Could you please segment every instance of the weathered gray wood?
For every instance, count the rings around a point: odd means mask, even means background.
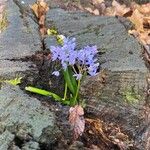
[[[138,149],[143,150],[146,144],[146,139],[145,141],[141,138],[144,136],[145,132],[144,128],[148,129],[148,123],[146,123],[145,109],[146,90],[147,86],[146,77],[148,76],[149,72],[141,56],[142,52],[142,46],[132,36],[128,35],[127,29],[131,28],[128,21],[124,22],[119,22],[121,21],[114,17],[109,17],[91,16],[90,14],[78,12],[71,12],[65,11],[61,9],[51,9],[47,15],[47,26],[50,27],[54,26],[59,32],[61,34],[68,36],[76,37],[77,41],[77,47],[79,48],[89,44],[93,45],[97,45],[99,51],[105,53],[99,56],[99,62],[101,63],[101,67],[106,69],[106,81],[104,84],[102,83],[101,74],[99,74],[95,77],[89,77],[83,82],[81,90],[82,98],[86,100],[87,104],[86,111],[109,123],[113,122],[119,125],[123,131],[126,131],[135,142]],[[48,49],[50,45],[54,45],[54,40],[48,37],[44,41]]]
[[[20,72],[22,71],[29,70],[29,68],[32,64],[33,63],[22,62],[21,59],[31,55],[35,54],[36,51],[40,51],[42,46],[40,35],[38,31],[38,24],[35,23],[30,17],[25,15],[20,12],[20,8],[12,1],[14,0],[8,0],[6,3],[6,10],[7,14],[8,24],[7,28],[0,34],[0,76],[3,76],[13,74],[16,72]],[[15,59],[19,61],[12,61],[10,60],[15,60]]]

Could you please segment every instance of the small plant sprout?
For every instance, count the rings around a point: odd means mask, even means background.
[[[60,43],[59,41],[57,46],[50,46],[50,49],[52,57],[52,61],[56,61],[60,63],[61,64],[59,69],[58,70],[54,70],[52,74],[58,77],[61,73],[63,75],[65,83],[64,91],[64,95],[62,98],[54,93],[40,89],[32,87],[26,87],[25,89],[28,91],[36,93],[47,96],[52,96],[55,100],[67,105],[71,106],[70,110],[69,121],[73,128],[74,132],[74,139],[77,139],[79,135],[83,133],[85,125],[85,120],[83,119],[84,111],[83,109],[84,103],[80,98],[79,92],[81,83],[83,78],[87,75],[94,76],[97,74],[97,70],[99,66],[96,56],[98,52],[96,46],[86,46],[80,49],[76,49],[76,39],[62,36],[58,38],[62,39]],[[49,34],[54,33],[50,30],[49,30]],[[56,40],[58,36],[57,34],[56,38]]]
[[[2,82],[10,84],[15,86],[21,83],[21,81],[22,77],[16,77],[16,78],[8,80],[0,80],[0,82]]]
[[[65,81],[65,92],[63,100],[69,99],[66,96],[67,90],[68,88],[71,93],[70,102],[70,106],[75,106],[75,105],[80,103],[79,92],[81,81],[83,77],[84,76],[88,74],[92,76],[94,76],[97,74],[97,70],[99,66],[99,62],[98,64],[96,57],[97,53],[97,47],[95,46],[86,46],[83,48],[79,50],[76,49],[76,39],[74,38],[68,38],[64,37],[63,42],[63,44],[56,46],[51,46],[50,48],[52,55],[52,61],[58,61],[61,63],[61,67],[63,67],[59,69],[59,71],[54,71],[53,74],[57,76],[58,76],[60,71],[63,73]]]
[[[80,100],[79,93],[80,87],[82,79],[88,74],[91,76],[95,76],[97,74],[97,70],[99,66],[99,64],[96,57],[98,51],[96,46],[85,46],[84,48],[77,50],[76,47],[76,39],[74,38],[70,38],[63,36],[62,40],[64,40],[62,44],[60,43],[59,42],[57,46],[50,46],[50,50],[52,55],[52,61],[56,61],[61,63],[61,68],[58,69],[60,70],[54,70],[53,75],[58,76],[62,73],[64,77],[65,83],[64,93],[64,97],[62,98],[59,96],[51,92],[45,94],[45,90],[41,90],[30,86],[25,88],[28,91],[40,94],[47,96],[51,96],[56,100],[60,102],[60,98],[61,99],[63,104],[65,103],[71,106],[74,106],[78,104],[82,104],[84,103]],[[71,97],[67,97],[68,94]],[[70,92],[70,94],[66,93]]]

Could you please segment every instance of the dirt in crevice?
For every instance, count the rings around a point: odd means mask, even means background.
[[[17,137],[15,137],[14,142],[14,144],[20,148],[22,148],[22,147],[24,143],[25,142]]]

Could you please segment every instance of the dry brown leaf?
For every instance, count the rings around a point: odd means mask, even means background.
[[[99,9],[100,14],[104,15],[106,10],[106,6],[105,3],[101,3],[97,8]]]
[[[116,14],[115,8],[113,7],[108,7],[107,9],[106,7],[105,14],[107,16],[115,16]]]
[[[89,7],[85,7],[84,9],[89,12],[92,13],[93,13],[93,10]]]
[[[46,16],[44,15],[42,15],[39,20],[39,25],[44,25],[45,23]]]
[[[99,4],[104,2],[104,0],[92,0],[92,2],[94,5]]]
[[[143,32],[144,31],[143,26],[143,15],[136,9],[132,14],[132,16],[127,18],[135,25],[135,29],[139,32]]]
[[[135,25],[135,30],[130,31],[128,32],[138,38],[139,41],[144,45],[150,44],[150,29],[149,31],[150,27],[150,3],[145,4],[141,5],[135,4],[137,3],[132,3],[131,8],[133,12],[131,16],[127,18]]]
[[[129,9],[131,8],[126,7],[126,5],[122,5],[120,4],[115,0],[113,0],[112,5],[114,8],[116,17],[117,16],[122,16],[131,10]]]
[[[31,8],[35,14],[37,18],[39,18],[43,15],[46,14],[46,13],[49,9],[48,5],[47,4],[47,3],[42,0],[40,1],[38,0],[38,1],[31,6],[30,5]]]
[[[128,30],[128,33],[132,35],[137,38],[139,37],[139,32],[138,34],[137,30]]]
[[[139,37],[142,43],[148,45],[150,44],[150,33],[146,32],[142,33],[141,33]]]
[[[129,12],[131,11],[131,9],[125,5],[122,5],[115,0],[113,0],[112,5],[112,7],[107,7],[105,11],[105,15],[114,16],[123,16]]]
[[[135,37],[144,45],[149,45],[150,43],[150,34],[149,36],[150,33],[146,31],[142,32],[138,32],[137,30],[129,30],[128,33],[133,35]]]
[[[30,6],[33,11],[35,14],[35,15],[38,19],[38,20],[40,27],[40,32],[43,37],[46,33],[45,23],[46,13],[49,9],[49,8],[46,2],[44,1],[46,0],[37,0],[37,2],[31,6]]]
[[[143,27],[147,29],[150,29],[150,17],[144,17],[143,20]]]
[[[150,3],[146,3],[148,4],[138,5],[134,6],[136,7],[136,10],[137,8],[139,12],[147,16],[149,16],[150,14]]]
[[[33,11],[35,14],[37,18],[39,18],[38,11],[38,4],[36,3],[31,6],[30,7]]]
[[[136,10],[137,10],[145,17],[150,17],[150,3],[145,4],[141,5],[138,4],[134,2],[132,2],[130,7],[133,12]]]
[[[73,132],[74,138],[72,139],[76,140],[80,135],[82,135],[83,132],[85,128],[85,121],[83,115],[84,115],[84,111],[82,107],[80,105],[76,105],[76,106],[70,108],[69,113],[70,113],[69,116],[69,122],[73,128],[73,130],[74,134]]]
[[[95,9],[93,12],[94,15],[99,15],[100,13],[98,9]]]

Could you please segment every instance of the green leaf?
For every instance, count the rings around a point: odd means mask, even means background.
[[[57,100],[60,100],[62,98],[60,97],[54,93],[41,89],[29,86],[24,88],[26,89],[25,90],[35,93],[46,96],[51,96]]]
[[[57,35],[58,34],[57,30],[53,29],[48,29],[47,32],[48,35]]]
[[[68,67],[68,71],[70,78],[71,81],[73,86],[74,86],[75,92],[77,89],[77,82],[74,76],[73,77],[73,73],[71,67]]]
[[[69,89],[72,93],[74,96],[76,92],[76,86],[74,86],[74,82],[72,77],[74,77],[70,75],[68,69],[68,68],[64,71],[63,72],[64,78],[67,83]]]
[[[75,101],[75,97],[70,96],[69,100],[70,98],[70,106],[72,106],[76,105],[77,101]]]
[[[63,43],[63,37],[60,35],[56,35],[57,43],[60,45],[64,44]]]
[[[17,78],[9,80],[8,80],[3,81],[12,85],[17,85],[21,83],[21,81],[22,77],[18,77],[20,78]]]
[[[66,101],[62,100],[62,98],[56,94],[52,92],[37,88],[29,86],[24,88],[26,89],[25,90],[30,92],[35,93],[46,96],[50,96],[54,98],[55,100],[67,105],[71,104],[70,103],[70,101],[64,100]]]

